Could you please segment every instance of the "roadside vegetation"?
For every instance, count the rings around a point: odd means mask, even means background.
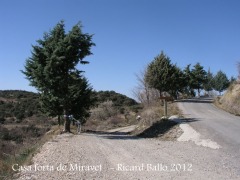
[[[49,141],[52,137],[60,132],[58,126],[52,126],[47,128],[41,127],[37,127],[34,125],[27,125],[25,126],[20,126],[10,129],[0,126],[0,179],[6,180],[9,179],[13,179],[14,172],[12,168],[13,164],[25,165],[31,163],[31,159],[34,155],[45,142]],[[52,131],[47,131],[50,130]]]
[[[102,131],[114,128],[126,126],[130,125],[135,124],[137,123],[136,118],[136,116],[142,108],[142,105],[136,102],[135,100],[128,97],[124,95],[117,93],[113,91],[98,91],[100,92],[95,92],[93,93],[93,97],[95,100],[95,104],[91,107],[90,111],[90,115],[86,122],[84,126],[84,130],[87,131]]]
[[[238,63],[238,70],[239,76],[238,74],[238,79],[232,82],[223,96],[217,97],[214,102],[216,106],[226,111],[235,115],[236,115],[240,116],[240,63]]]
[[[166,117],[164,115],[164,106],[162,102],[158,100],[154,100],[156,101],[151,101],[151,102],[148,106],[144,106],[143,110],[139,113],[139,117],[136,129],[131,133],[140,137],[149,138],[158,138],[162,140],[175,140],[180,136],[182,132],[178,125],[178,123],[171,121],[167,120],[170,116],[175,115],[180,117],[181,113],[178,108],[174,102],[168,102],[168,117]]]
[[[216,106],[222,109],[235,115],[236,115],[240,116],[240,84],[238,83],[232,83],[228,89],[224,94],[225,95],[216,98],[214,103],[215,103]]]
[[[39,110],[38,95],[34,93],[23,91],[16,91],[10,90],[8,91],[0,91],[0,179],[12,179],[11,176],[13,174],[12,165],[15,164],[22,164],[30,161],[31,156],[45,140],[50,139],[43,135],[50,130],[56,123],[51,119],[46,116]],[[50,134],[47,136],[50,137]]]
[[[169,96],[175,99],[199,96],[204,95],[210,96],[212,90],[216,91],[220,94],[227,89],[231,82],[234,82],[236,79],[232,77],[228,79],[225,73],[220,70],[215,75],[211,72],[210,67],[207,72],[204,67],[199,63],[197,63],[191,67],[191,63],[182,69],[175,64],[172,63],[170,58],[162,51],[161,54],[156,56],[147,66],[144,71],[139,73],[137,77],[138,84],[133,91],[135,98],[142,103],[147,104],[153,99],[160,98],[160,97]]]
[[[42,144],[51,139],[55,135],[61,133],[64,128],[63,117],[61,117],[60,126],[56,116],[49,116],[42,108],[39,98],[39,94],[25,91],[11,90],[7,90],[3,91],[0,91],[0,179],[12,179],[13,172],[12,167],[13,164],[25,164],[31,162],[31,157],[35,154]],[[100,92],[93,91],[91,97],[95,102],[90,109],[91,115],[83,122],[87,122],[81,130],[87,131],[92,130],[104,130],[116,127],[126,126],[136,122],[135,115],[142,109],[141,105],[134,100],[124,95],[111,91],[98,91]],[[77,128],[71,124],[72,133],[76,134]]]

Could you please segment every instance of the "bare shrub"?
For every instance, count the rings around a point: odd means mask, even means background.
[[[155,121],[160,120],[164,113],[163,112],[163,108],[159,106],[152,106],[148,108],[145,108],[141,114],[141,119],[143,127],[144,126],[148,126],[152,125]]]
[[[160,95],[158,90],[154,89],[155,88],[150,88],[150,87],[146,80],[147,68],[146,66],[143,71],[140,71],[140,73],[136,74],[137,84],[138,85],[134,88],[132,92],[135,98],[140,102],[145,105],[149,105],[156,102],[158,99]]]
[[[91,119],[87,121],[84,125],[84,130],[96,130],[98,125],[99,125],[99,121],[98,121]]]
[[[125,122],[125,120],[117,116],[113,117],[112,117],[109,119],[110,123],[111,124],[116,126]]]
[[[117,114],[117,110],[114,108],[113,103],[112,101],[106,101],[102,103],[98,105],[98,107],[91,110],[91,115],[90,119],[99,120],[105,120],[112,116],[115,116]]]

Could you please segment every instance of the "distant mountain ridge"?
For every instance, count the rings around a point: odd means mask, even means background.
[[[39,111],[40,106],[38,99],[38,94],[31,92],[24,91],[18,90],[0,90],[0,117],[2,121],[7,120],[20,122],[21,121],[25,118],[35,115],[39,116],[43,114]]]
[[[39,95],[37,93],[19,90],[0,90],[0,123],[11,118],[12,121],[17,121],[19,122],[26,118],[28,118],[34,115],[37,116],[44,116],[44,115],[40,110],[40,104],[38,99]],[[139,104],[135,101],[135,100],[114,91],[94,91],[92,97],[95,101],[95,106],[96,106],[101,103],[107,101],[112,101],[114,105],[115,106],[119,107],[134,106]]]
[[[111,101],[113,102],[115,106],[131,106],[138,105],[138,104],[134,99],[130,98],[125,95],[118,93],[114,91],[95,91],[93,94],[94,98],[96,98],[97,102],[97,104],[107,101]]]

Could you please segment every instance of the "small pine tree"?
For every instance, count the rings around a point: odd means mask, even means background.
[[[146,74],[145,75],[145,79],[147,83],[148,83],[150,88],[153,88],[158,90],[161,96],[163,91],[168,92],[171,88],[171,82],[172,84],[171,77],[174,73],[173,70],[173,66],[171,63],[170,58],[166,56],[162,51],[161,54],[154,58],[154,60],[148,65]]]
[[[209,91],[212,91],[213,89],[213,75],[210,70],[210,67],[207,73],[206,80],[203,85],[204,90],[207,92],[208,92],[209,95]]]
[[[194,87],[194,77],[192,71],[190,67],[191,67],[191,64],[190,64],[186,66],[183,71],[184,81],[185,79],[185,85],[184,92],[189,96],[195,96]]]
[[[225,73],[220,70],[221,71],[218,71],[216,75],[214,77],[214,89],[219,92],[220,96],[222,94],[220,93],[227,89],[229,85],[229,81]]]
[[[184,74],[182,70],[175,64],[176,65],[172,65],[169,71],[169,81],[168,86],[169,88],[168,93],[175,99],[179,98],[178,97],[179,92],[183,93],[185,86],[186,88],[186,83]]]
[[[162,50],[161,54],[154,58],[154,59],[148,66],[145,75],[144,80],[149,88],[157,89],[159,92],[160,96],[162,96],[162,92],[166,92],[172,96],[173,98],[177,99],[178,95],[179,92],[183,92],[183,90],[186,85],[184,74],[180,68],[175,64],[172,64],[170,58],[163,53],[163,51]]]
[[[198,96],[200,96],[200,90],[203,89],[203,85],[207,80],[207,74],[203,67],[203,66],[200,65],[200,63],[196,63],[198,64],[194,65],[194,69],[192,71],[193,77],[192,84],[194,89],[197,89],[198,93]]]

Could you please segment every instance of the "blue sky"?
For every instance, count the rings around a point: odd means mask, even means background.
[[[64,20],[66,25],[66,31],[81,20],[83,27],[83,32],[93,34],[93,41],[96,45],[92,50],[93,54],[86,59],[91,63],[88,65],[78,67],[86,71],[85,75],[95,90],[112,90],[132,97],[132,90],[137,84],[135,74],[140,72],[149,63],[163,50],[170,58],[173,63],[177,63],[179,67],[184,68],[188,63],[193,65],[199,61],[206,69],[210,68],[213,74],[222,69],[229,77],[238,75],[236,65],[240,58],[240,0],[234,0],[120,0],[4,0],[0,0],[0,20],[1,24],[0,33],[0,89],[19,89],[23,90],[34,91],[34,88],[29,86],[29,83],[20,71],[24,69],[25,60],[31,56],[31,45],[36,44],[36,40],[42,38],[44,32],[47,32],[57,24],[60,20]]]

